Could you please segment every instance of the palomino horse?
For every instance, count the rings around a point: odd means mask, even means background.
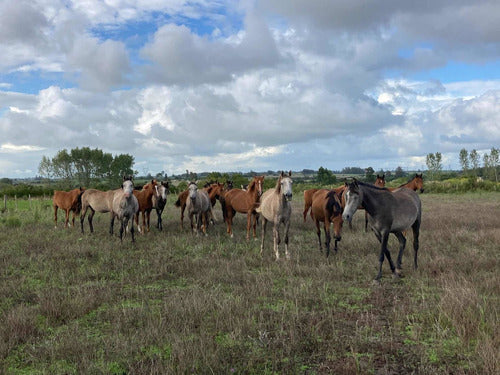
[[[115,192],[122,189],[106,191],[106,192],[94,189],[88,189],[81,195],[81,201],[82,207],[80,216],[81,228],[81,232],[84,233],[84,228],[83,223],[88,209],[92,210],[90,211],[88,218],[90,232],[93,233],[93,217],[96,211],[102,213],[110,212],[111,218],[109,232],[111,234],[113,234],[113,218],[112,207],[113,199]]]
[[[156,193],[153,197],[153,208],[155,208],[157,215],[157,227],[160,231],[163,229],[161,216],[166,204],[167,198],[169,191],[169,181],[163,181],[158,185],[156,187]]]
[[[419,232],[421,221],[421,202],[417,193],[412,190],[403,188],[397,189],[392,192],[384,188],[379,188],[372,185],[363,183],[355,180],[347,185],[345,194],[346,204],[343,215],[344,220],[351,221],[355,212],[360,205],[364,206],[369,215],[370,225],[381,245],[379,260],[379,271],[375,280],[380,280],[382,273],[382,264],[385,256],[395,277],[399,276],[401,269],[402,258],[406,240],[402,232],[411,226],[413,230],[414,266],[417,269],[417,258],[419,243]],[[390,233],[394,233],[398,239],[400,246],[396,266],[395,268],[387,246],[388,238]]]
[[[157,182],[154,178],[152,181],[147,184],[143,186],[142,191],[134,190],[133,193],[137,200],[139,204],[139,210],[135,218],[135,222],[138,229],[140,233],[144,233],[147,224],[147,231],[150,232],[150,214],[153,208],[153,197],[158,198]],[[142,226],[139,225],[139,215],[142,214]]]
[[[194,214],[197,218],[196,229],[197,234],[201,225],[202,231],[206,235],[207,220],[211,213],[211,208],[210,199],[207,192],[204,190],[199,190],[195,182],[191,182],[188,187],[189,194],[186,203],[186,207],[190,221],[191,227],[191,231],[194,232]]]
[[[284,225],[284,231],[285,253],[287,260],[290,256],[288,249],[290,220],[292,209],[291,205],[292,193],[292,187],[291,170],[287,176],[282,172],[277,181],[275,188],[269,189],[262,194],[260,206],[255,210],[263,216],[262,224],[261,245],[261,255],[263,254],[265,233],[268,220],[273,222],[273,229],[274,249],[276,260],[279,260],[279,254],[278,247],[281,241],[280,238],[279,227],[282,222]]]
[[[304,222],[306,222],[307,214],[312,205],[312,198],[315,193],[321,189],[317,189],[313,188],[313,189],[304,190],[303,194],[304,196],[304,205],[303,216]],[[311,217],[313,220],[312,212],[311,210]]]
[[[342,216],[342,210],[341,201],[339,197],[342,193],[343,187],[332,190],[324,189],[320,189],[312,196],[311,213],[316,226],[316,232],[318,237],[320,253],[322,250],[320,222],[324,223],[326,254],[327,258],[330,253],[330,241],[331,243],[330,228],[332,222],[333,226],[335,241],[334,246],[334,250],[336,253],[338,249],[337,244],[341,239],[341,232],[343,223]]]
[[[227,232],[233,238],[232,225],[233,218],[236,212],[245,213],[247,214],[247,241],[250,236],[250,227],[253,226],[253,237],[256,237],[256,212],[255,210],[259,204],[259,199],[262,193],[262,187],[264,176],[257,176],[252,179],[247,190],[237,189],[230,189],[224,196],[224,202],[223,207],[225,220],[227,224]]]
[[[54,191],[53,201],[54,217],[55,226],[57,229],[57,213],[59,208],[65,211],[65,223],[64,227],[68,227],[69,217],[69,212],[73,210],[72,225],[74,228],[75,216],[80,214],[81,206],[81,196],[85,190],[84,188],[80,187],[81,188],[74,189],[68,192],[64,191]]]
[[[113,225],[115,217],[119,219],[121,224],[120,229],[120,239],[122,242],[124,229],[127,228],[129,220],[131,221],[131,227],[130,231],[132,239],[132,242],[135,242],[134,233],[134,224],[133,226],[134,217],[139,213],[139,204],[137,199],[134,194],[134,187],[131,179],[124,179],[121,189],[118,189],[113,196],[112,209],[112,215],[111,228]]]

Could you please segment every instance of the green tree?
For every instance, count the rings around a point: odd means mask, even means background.
[[[334,184],[336,181],[336,176],[333,174],[334,173],[326,168],[320,167],[318,170],[317,176],[316,177],[319,184],[324,185]]]
[[[470,153],[469,155],[470,163],[473,175],[476,176],[478,175],[480,162],[480,156],[476,150],[474,148]]]
[[[375,177],[374,173],[375,173],[374,169],[371,167],[369,167],[365,169],[365,180],[368,182],[373,182],[375,181]]]
[[[394,174],[394,178],[398,178],[406,176],[405,175],[405,173],[402,167],[400,166],[398,166],[395,170]]]
[[[491,150],[490,154],[486,153],[483,155],[484,167],[484,173],[487,178],[496,182],[498,182],[498,177],[499,155],[499,150],[493,147]]]
[[[109,170],[109,179],[111,187],[120,186],[123,176],[127,175],[132,175],[135,173],[132,169],[134,162],[134,157],[128,154],[121,154],[119,155],[115,155],[110,165]]]
[[[467,150],[464,148],[460,150],[459,157],[460,164],[462,168],[464,176],[468,174],[469,166],[469,159]]]
[[[439,152],[434,153],[436,154],[432,153],[427,154],[426,159],[426,164],[428,168],[430,176],[431,176],[431,180],[437,178],[439,175],[442,169],[442,156],[440,152]]]

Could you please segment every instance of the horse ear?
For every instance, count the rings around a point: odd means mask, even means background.
[[[291,169],[290,171],[289,169],[289,177],[291,177],[292,173]]]
[[[284,175],[284,173],[282,170],[280,176],[281,177],[285,176]]]
[[[385,174],[383,174],[382,177],[382,179],[385,179]]]

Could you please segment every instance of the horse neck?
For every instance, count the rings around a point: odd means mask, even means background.
[[[275,189],[275,190],[277,193],[281,193],[281,183],[282,179],[283,178],[279,177],[276,184]]]
[[[254,202],[256,202],[258,199],[258,192],[256,187],[256,183],[255,182],[251,184],[246,192],[246,195]]]
[[[365,185],[361,185],[359,189],[362,189],[363,195],[363,200],[361,204],[370,215],[374,216],[377,209],[381,204],[381,197],[388,192],[385,190],[380,190],[371,188]]]

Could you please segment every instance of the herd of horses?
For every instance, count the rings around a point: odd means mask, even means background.
[[[406,242],[405,233],[410,227],[413,232],[414,265],[417,269],[417,259],[421,218],[421,201],[416,191],[423,192],[423,174],[416,174],[413,178],[401,186],[394,188],[385,188],[385,175],[378,177],[373,185],[353,179],[341,186],[333,189],[310,189],[304,191],[304,201],[303,220],[306,221],[309,211],[316,228],[320,252],[323,251],[320,223],[323,224],[325,238],[326,256],[329,257],[331,240],[330,229],[333,223],[334,251],[337,252],[344,220],[350,224],[355,211],[362,208],[365,212],[365,230],[371,228],[380,243],[379,270],[375,280],[381,279],[383,261],[386,257],[395,278],[400,276],[402,257]],[[278,248],[281,242],[280,227],[284,227],[285,256],[288,260],[290,256],[288,249],[289,233],[292,211],[292,177],[290,173],[281,173],[274,187],[263,192],[264,176],[254,176],[245,189],[234,189],[230,180],[225,183],[215,182],[207,183],[202,189],[194,182],[190,182],[187,189],[179,194],[175,205],[180,208],[180,219],[182,228],[186,209],[188,215],[192,232],[197,234],[201,231],[206,236],[208,223],[214,223],[212,209],[219,200],[228,235],[233,236],[232,223],[236,213],[247,214],[247,227],[246,238],[249,239],[251,230],[255,239],[258,219],[261,218],[261,255],[263,251],[267,222],[273,222],[273,246],[276,259],[280,257]],[[93,232],[93,217],[96,211],[110,214],[109,234],[113,234],[114,220],[120,220],[120,241],[130,222],[131,241],[134,242],[134,222],[141,234],[150,230],[150,213],[155,208],[157,215],[157,229],[162,230],[162,213],[165,207],[169,190],[169,183],[152,180],[139,189],[134,188],[132,177],[124,177],[121,188],[107,191],[80,188],[69,191],[55,191],[53,199],[54,217],[56,228],[58,208],[65,211],[65,227],[69,225],[69,212],[73,212],[72,225],[79,214],[81,231],[84,234],[84,220],[89,210],[88,220],[90,232]],[[395,235],[400,244],[398,256],[395,267],[387,246],[388,239],[390,232]],[[142,214],[142,226],[138,223]]]

